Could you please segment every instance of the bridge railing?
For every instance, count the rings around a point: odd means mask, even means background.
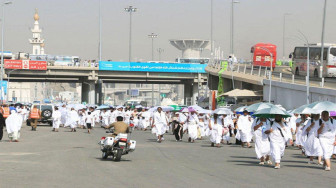
[[[253,66],[253,64],[249,63],[237,63],[236,65],[232,66],[228,65],[226,71],[240,73],[261,77],[265,79],[269,79],[270,71],[271,73],[270,67],[258,66]],[[272,70],[272,80],[281,82],[295,84],[306,85],[308,81],[307,77],[299,76],[297,76],[291,73],[291,70],[286,70],[286,68],[278,70],[275,67],[275,70]],[[316,87],[325,87],[325,80],[324,78],[320,79],[310,78],[310,85]],[[216,62],[208,65],[212,68],[214,68],[220,70],[222,69],[220,62]]]

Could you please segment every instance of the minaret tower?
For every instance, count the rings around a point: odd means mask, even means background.
[[[38,11],[39,10],[35,9],[35,13],[34,18],[35,22],[34,23],[34,28],[32,29],[31,30],[33,34],[33,38],[31,39],[29,39],[30,44],[34,45],[33,46],[33,55],[43,55],[44,53],[44,39],[41,38],[41,34],[42,30],[39,27],[39,18]]]

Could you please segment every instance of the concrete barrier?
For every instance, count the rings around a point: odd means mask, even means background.
[[[284,108],[289,109],[293,109],[298,107],[306,103],[307,99],[307,88],[305,85],[288,83],[277,81],[272,80],[272,86],[271,84],[272,90],[271,100],[276,104],[281,104]],[[327,101],[336,102],[336,89],[327,88],[315,87],[310,87],[310,95],[309,99],[310,103],[317,101]],[[268,101],[269,95],[269,80],[265,79],[263,81],[264,88],[263,86],[263,97],[265,101]]]

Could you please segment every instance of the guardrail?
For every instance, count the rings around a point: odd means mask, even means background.
[[[229,64],[227,66],[227,70],[225,71],[247,74],[262,77],[265,79],[269,79],[270,71],[271,73],[270,67],[257,66],[253,66],[253,64],[249,63],[238,63],[234,65],[233,66]],[[285,73],[282,70],[279,72],[272,71],[272,80],[281,82],[294,84],[307,85],[308,80],[307,77],[293,75],[295,74]],[[312,86],[324,88],[325,86],[325,78],[323,78],[316,80],[316,78],[310,78],[310,85]],[[214,68],[220,70],[222,69],[221,64],[221,62],[217,61],[218,62],[212,61],[214,62],[207,64],[212,68]]]

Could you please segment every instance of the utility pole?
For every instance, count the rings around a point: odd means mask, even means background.
[[[161,61],[161,53],[165,52],[164,51],[164,49],[160,48],[157,49],[157,50],[159,54],[159,61]]]
[[[154,39],[158,37],[159,36],[153,33],[152,32],[149,36],[148,34],[149,39],[150,37],[152,41],[152,61],[154,61]]]

